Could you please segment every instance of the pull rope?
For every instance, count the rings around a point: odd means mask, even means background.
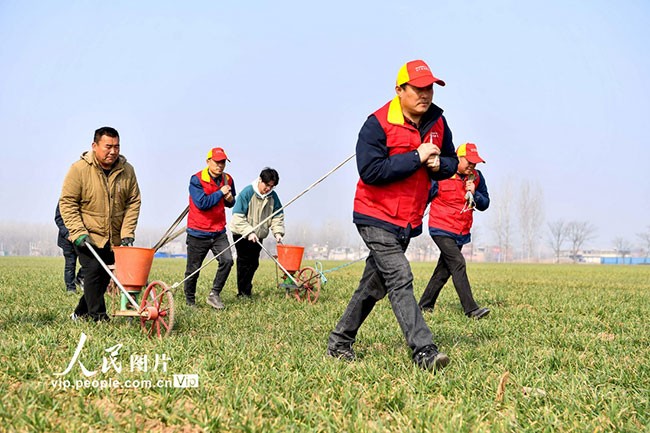
[[[323,264],[319,261],[315,261],[315,269],[320,276],[321,281],[323,285],[327,283],[328,280],[324,274],[336,271],[368,258],[368,255],[367,255],[348,263],[339,266],[331,269],[323,270]]]

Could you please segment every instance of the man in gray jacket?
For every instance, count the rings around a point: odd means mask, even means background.
[[[245,187],[236,197],[235,204],[232,211],[232,217],[229,227],[233,235],[237,256],[236,262],[237,276],[238,297],[252,297],[252,281],[259,264],[259,258],[261,247],[258,243],[268,236],[270,230],[273,234],[277,243],[281,242],[285,233],[284,222],[284,214],[281,210],[271,218],[268,217],[283,207],[274,189],[279,184],[279,176],[276,170],[267,167],[262,170],[258,179]],[[239,241],[242,237],[246,238]],[[259,224],[267,219],[264,223]]]

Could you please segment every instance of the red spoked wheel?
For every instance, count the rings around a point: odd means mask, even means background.
[[[313,305],[316,302],[319,296],[321,287],[321,281],[320,274],[313,267],[305,267],[300,269],[295,278],[300,286],[294,290],[294,297],[301,301],[305,300]]]
[[[143,331],[150,337],[155,336],[161,338],[170,334],[174,324],[174,305],[173,296],[169,288],[164,282],[158,281],[154,281],[147,286],[144,292],[140,306],[140,310],[148,313],[148,317],[141,316],[140,321]]]

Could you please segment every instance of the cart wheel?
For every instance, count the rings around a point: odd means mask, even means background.
[[[300,286],[294,290],[294,297],[299,300],[305,300],[313,305],[316,302],[320,294],[321,284],[320,274],[312,267],[303,267],[298,273],[296,279]]]
[[[170,334],[174,323],[174,303],[172,294],[169,287],[163,282],[159,281],[154,281],[147,286],[144,292],[140,306],[141,311],[149,310],[149,317],[141,317],[140,321],[142,329],[150,338],[155,335],[159,338]]]

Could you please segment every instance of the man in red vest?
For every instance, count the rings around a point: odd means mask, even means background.
[[[184,289],[187,305],[195,307],[195,300],[196,286],[199,274],[196,270],[200,268],[209,250],[215,255],[222,254],[217,257],[218,267],[213,283],[212,289],[207,299],[207,304],[218,310],[225,308],[220,295],[233,265],[233,261],[226,232],[226,221],[225,208],[234,206],[236,192],[234,182],[231,176],[224,171],[228,157],[222,148],[216,146],[207,153],[207,167],[192,176],[189,185],[189,209],[187,227],[187,260]]]
[[[475,144],[466,143],[458,147],[457,153],[459,160],[457,173],[449,179],[434,182],[431,193],[432,199],[429,215],[429,233],[440,250],[440,255],[437,265],[419,302],[420,309],[432,311],[441,290],[451,276],[457,293],[465,313],[470,318],[481,319],[490,313],[489,308],[480,308],[474,300],[466,271],[466,263],[461,251],[463,246],[471,241],[471,231],[474,210],[485,211],[489,206],[490,200],[485,179],[481,172],[475,168],[477,164],[485,161],[480,157]]]
[[[423,216],[427,203],[432,179],[439,180],[452,176],[456,171],[458,162],[449,128],[440,108],[432,104],[434,83],[444,86],[445,82],[433,76],[427,64],[420,59],[404,64],[398,72],[395,89],[396,97],[369,116],[360,131],[356,147],[356,159],[360,177],[355,193],[353,221],[370,252],[359,284],[342,316],[329,337],[327,354],[333,357],[352,361],[356,357],[352,347],[359,329],[377,302],[387,295],[394,313],[411,350],[413,362],[423,369],[438,369],[447,365],[449,358],[438,350],[431,331],[424,320],[413,293],[413,275],[405,253],[411,238],[421,234]]]

